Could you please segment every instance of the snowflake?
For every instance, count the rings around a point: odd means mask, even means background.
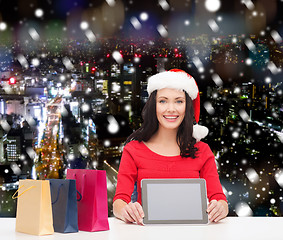
[[[255,46],[251,39],[246,39],[245,42],[245,44],[247,47],[251,52],[255,52],[256,47]]]
[[[43,10],[38,8],[38,9],[35,10],[35,16],[39,18],[43,17],[44,13],[44,11]]]
[[[203,73],[204,72],[204,68],[202,63],[200,59],[199,58],[199,57],[194,56],[192,60],[197,69],[198,69],[199,73]]]
[[[83,103],[81,107],[81,108],[83,112],[87,112],[91,109],[90,108],[89,104],[85,103]]]
[[[247,122],[247,120],[248,122],[250,118],[246,111],[243,109],[242,108],[239,112],[240,117],[244,120],[243,121]]]
[[[185,20],[184,22],[185,26],[189,26],[190,25],[190,21],[189,20]]]
[[[34,58],[31,60],[31,64],[36,67],[40,65],[40,62],[38,58]]]
[[[107,119],[109,123],[107,129],[110,132],[108,133],[115,134],[119,131],[119,125],[115,118],[112,116],[108,116]]]
[[[215,113],[215,110],[210,102],[208,102],[208,101],[204,103],[204,107],[209,114],[211,115]]]
[[[84,30],[88,29],[89,25],[88,22],[84,21],[82,23],[81,21],[80,27],[83,31]]]
[[[11,163],[10,166],[12,170],[15,175],[20,175],[21,174],[21,170],[19,166],[15,163]]]
[[[271,35],[275,42],[279,44],[280,43],[282,42],[282,38],[277,31],[273,30],[271,31]]]
[[[267,84],[271,83],[271,78],[270,77],[266,77],[265,80],[266,85]]]
[[[104,144],[105,147],[109,147],[111,144],[110,140],[106,140],[105,139]]]
[[[216,85],[220,87],[221,86],[223,85],[223,81],[222,80],[218,74],[213,74],[212,77],[213,82],[214,81]]]
[[[157,30],[162,37],[166,38],[168,36],[168,32],[165,27],[161,24],[160,23],[157,27]]]
[[[28,31],[29,34],[34,41],[36,41],[40,40],[40,37],[38,33],[34,28],[30,28]]]
[[[84,145],[80,145],[79,148],[80,153],[84,156],[88,156],[89,153],[87,149]]]
[[[214,19],[209,19],[208,22],[209,27],[210,27],[213,32],[218,32],[219,31],[219,27],[217,23],[216,23]]]
[[[147,21],[149,16],[148,15],[146,12],[142,12],[140,15],[140,19],[143,21]]]
[[[29,66],[27,59],[21,54],[20,53],[17,57],[17,59],[21,65],[23,67],[27,69]]]
[[[235,131],[232,133],[232,137],[235,139],[239,138],[240,135],[238,131]]]
[[[271,200],[270,198],[270,203],[273,204],[275,204],[276,201],[273,197]]]
[[[4,131],[9,132],[11,128],[7,121],[5,120],[0,120],[0,124]]]
[[[68,156],[68,160],[71,161],[73,161],[75,159],[75,155],[73,154],[69,154]]]
[[[259,181],[259,176],[256,171],[252,168],[248,168],[246,171],[246,173],[245,173],[247,177],[252,184],[257,184]]]
[[[255,6],[251,0],[242,0],[241,3],[246,5],[246,6],[249,10],[253,10],[255,7]]]
[[[220,0],[206,0],[205,3],[205,8],[210,12],[215,12],[219,10],[221,5],[221,4]]]
[[[250,64],[251,66],[253,62],[252,59],[248,58],[245,60],[246,65],[250,66]]]
[[[35,158],[36,154],[34,150],[32,149],[34,148],[29,147],[25,149],[27,150],[26,151],[30,158],[33,159]]]
[[[124,61],[122,56],[119,51],[113,51],[112,56],[117,63],[122,64]]]
[[[252,210],[249,205],[245,202],[240,202],[236,204],[235,209],[236,214],[240,217],[243,217],[252,216],[253,214]]]
[[[158,2],[160,6],[161,6],[164,11],[166,11],[170,9],[170,6],[166,0],[159,0]]]
[[[116,3],[115,0],[106,0],[107,4],[111,7],[114,7]]]
[[[64,57],[63,59],[63,63],[65,67],[69,70],[71,70],[75,67],[74,66],[71,61],[68,57]]]
[[[90,42],[95,42],[96,41],[96,37],[94,33],[89,29],[88,28],[85,32],[86,37],[87,37]]]
[[[130,20],[130,21],[136,30],[140,30],[142,26],[138,19],[136,17],[132,17]]]
[[[276,171],[275,174],[275,179],[280,186],[281,187],[283,187],[283,169],[280,169]]]
[[[3,31],[7,29],[7,24],[4,22],[0,22],[0,31]]]
[[[281,71],[281,69],[280,68],[276,68],[278,67],[271,61],[270,61],[267,66],[267,67],[271,72],[271,73],[275,75],[276,74],[280,73]]]

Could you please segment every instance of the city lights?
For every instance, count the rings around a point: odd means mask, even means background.
[[[37,179],[64,178],[68,168],[104,169],[107,173],[109,205],[113,198],[122,151],[127,137],[142,125],[142,110],[148,99],[147,80],[153,74],[175,68],[183,69],[193,76],[199,86],[201,115],[200,122],[209,128],[209,133],[204,142],[208,143],[215,156],[221,183],[228,200],[230,215],[241,216],[282,216],[283,186],[282,162],[283,158],[283,108],[282,104],[283,90],[282,24],[280,16],[270,16],[280,11],[279,2],[275,7],[262,0],[260,6],[249,0],[233,2],[233,7],[220,0],[208,0],[201,2],[160,0],[150,9],[142,6],[136,1],[123,1],[107,0],[100,3],[93,1],[76,1],[61,9],[56,1],[49,1],[52,8],[34,5],[25,13],[21,7],[11,7],[5,1],[1,1],[0,39],[0,177],[1,197],[5,198],[0,210],[9,216],[14,216],[16,203],[10,196],[17,188],[19,179],[30,178]]]

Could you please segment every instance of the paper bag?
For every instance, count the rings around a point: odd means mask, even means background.
[[[78,192],[80,192],[82,197],[80,201],[78,201],[78,222],[79,230],[92,232],[95,231],[100,231],[109,230],[108,215],[108,204],[107,193],[106,172],[103,170],[76,169],[75,169],[68,169],[66,179],[75,179]]]
[[[53,224],[52,211],[50,190],[49,181],[47,180],[19,180],[19,186],[17,200],[16,226],[16,231],[29,234],[36,235],[46,235],[54,233]]]
[[[78,225],[77,204],[77,200],[76,181],[68,179],[64,180],[65,179],[49,179],[50,185],[52,205],[53,221],[53,226],[55,232],[65,233],[78,232]]]

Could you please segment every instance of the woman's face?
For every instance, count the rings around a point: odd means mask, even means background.
[[[181,91],[175,89],[165,88],[157,91],[156,100],[156,112],[157,118],[159,122],[159,127],[162,127],[166,129],[178,129],[184,118],[185,114],[186,105],[186,101],[185,92]]]

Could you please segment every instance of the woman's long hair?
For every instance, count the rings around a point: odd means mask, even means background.
[[[186,106],[185,115],[183,120],[178,129],[177,134],[176,140],[178,145],[180,149],[180,153],[181,157],[190,157],[195,158],[196,154],[197,148],[194,147],[196,140],[192,137],[194,118],[194,111],[191,99],[185,91],[186,101]],[[138,129],[129,136],[126,141],[126,144],[131,141],[134,140],[147,142],[158,130],[159,124],[156,114],[156,98],[157,90],[153,91],[143,109],[142,114],[143,122],[140,128]]]

